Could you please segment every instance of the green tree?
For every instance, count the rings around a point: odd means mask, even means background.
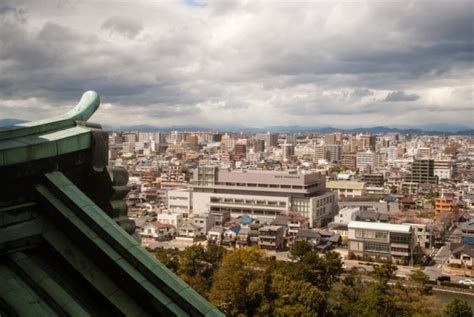
[[[377,287],[371,292],[369,292],[364,295],[355,303],[354,307],[354,316],[366,317],[381,316],[387,317],[396,316],[406,316],[406,314],[396,309],[395,301],[394,298],[385,292],[382,291],[382,289]]]
[[[272,291],[277,295],[273,304],[273,311],[272,316],[323,316],[324,312],[325,312],[326,300],[324,293],[319,289],[310,283],[300,280],[292,280],[287,277],[280,274],[274,274],[272,282]]]
[[[471,308],[467,303],[466,301],[461,301],[460,299],[456,298],[448,304],[446,306],[444,310],[444,316],[449,317],[472,317],[473,313]]]
[[[180,261],[177,271],[181,278],[193,288],[204,296],[207,297],[213,283],[213,275],[220,265],[224,254],[225,254],[225,248],[211,244],[206,249],[201,245],[194,245],[186,248],[180,255]]]
[[[301,261],[308,252],[313,252],[312,248],[308,242],[304,240],[300,241],[296,241],[291,247],[289,251],[288,257],[292,260],[297,261]]]
[[[176,273],[178,271],[179,265],[179,258],[178,251],[172,250],[161,249],[157,249],[155,252],[155,256],[157,260],[161,262],[164,265],[171,270]]]
[[[341,273],[343,272],[341,259],[338,253],[334,252],[328,252],[323,254],[319,254],[312,250],[308,242],[302,241],[295,244],[290,251],[289,257],[297,261],[284,263],[278,268],[283,275],[290,277],[295,280],[302,280],[308,282],[324,291],[328,291]]]
[[[380,286],[382,287],[387,285],[387,284],[391,279],[395,278],[395,274],[397,270],[396,266],[390,263],[385,263],[380,266],[378,266],[374,267],[374,277],[379,285]]]
[[[254,248],[241,248],[230,251],[224,256],[221,267],[216,273],[214,277],[214,282],[210,294],[210,298],[213,303],[225,313],[229,316],[237,316],[241,314],[248,316],[253,315],[253,312],[259,307],[261,299],[266,296],[260,295],[251,293],[260,288],[255,285],[261,285],[262,287],[266,284],[260,280],[265,275],[269,260],[265,256],[264,251]]]
[[[353,316],[354,305],[367,290],[367,285],[363,284],[360,270],[354,266],[349,273],[345,274],[343,278],[337,283],[334,286],[331,290],[328,297],[328,303],[330,314],[333,316]]]
[[[410,277],[410,281],[414,284],[416,291],[417,291],[421,294],[428,294],[430,293],[432,288],[428,284],[429,280],[430,280],[429,276],[428,276],[420,270],[417,270],[411,274]]]

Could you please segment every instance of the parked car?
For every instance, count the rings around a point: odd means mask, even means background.
[[[449,282],[451,281],[451,277],[447,276],[440,276],[435,280],[443,282]]]
[[[463,279],[465,280],[461,280],[460,279],[459,284],[466,285],[474,285],[474,280],[470,279]]]

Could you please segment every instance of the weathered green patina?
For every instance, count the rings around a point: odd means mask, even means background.
[[[153,257],[130,235],[134,230],[134,224],[126,216],[127,208],[123,200],[128,191],[126,185],[128,177],[126,171],[107,167],[107,134],[97,125],[85,123],[99,106],[99,96],[94,92],[86,92],[79,103],[73,110],[62,116],[0,129],[0,316],[224,316],[219,311]]]

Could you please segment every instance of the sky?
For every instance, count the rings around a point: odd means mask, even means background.
[[[76,104],[85,90],[96,90],[101,97],[101,106],[89,121],[115,127],[143,124],[157,126],[190,125],[210,128],[232,126],[252,127],[289,126],[354,128],[376,126],[430,128],[473,127],[474,117],[474,1],[447,0],[413,1],[311,1],[149,0],[110,1],[96,0],[8,1],[0,0],[0,118],[35,120],[65,113]]]

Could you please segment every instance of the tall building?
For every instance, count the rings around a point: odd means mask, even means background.
[[[139,132],[138,135],[138,141],[141,142],[153,141],[160,145],[165,144],[166,144],[165,136],[163,133],[154,131],[156,132]]]
[[[260,153],[265,151],[265,142],[264,140],[256,139],[254,145],[254,150],[256,153]]]
[[[246,155],[247,150],[247,146],[245,144],[239,143],[235,145],[234,151],[235,155],[241,157],[245,157]]]
[[[235,139],[231,136],[226,133],[223,137],[222,135],[221,141],[228,150],[232,150],[234,148],[235,144]]]
[[[434,163],[434,175],[438,177],[438,179],[450,179],[452,176],[453,172],[453,168],[452,161],[450,160],[435,160]]]
[[[267,148],[272,147],[274,147],[278,145],[278,134],[267,132],[269,133],[260,133],[256,134],[256,139],[260,139],[265,141],[265,145]]]
[[[295,146],[292,144],[283,144],[282,147],[282,156],[283,160],[289,160],[291,156],[294,156],[295,154]]]
[[[332,144],[330,145],[324,145],[324,151],[325,159],[329,162],[339,162],[341,159],[341,146],[336,144]]]
[[[215,142],[221,142],[222,138],[222,134],[218,133],[216,133],[212,135],[212,141]]]
[[[376,136],[374,135],[367,134],[363,135],[360,135],[360,140],[362,140],[364,149],[365,150],[375,151],[376,149]]]
[[[318,172],[302,174],[294,171],[233,170],[204,166],[195,169],[193,181],[193,211],[201,213],[205,212],[230,211],[233,217],[246,215],[266,221],[272,221],[277,215],[286,214],[290,211],[300,213],[309,219],[309,223],[313,227],[323,226],[332,220],[337,210],[337,193],[330,191],[326,191],[325,177]]]
[[[327,145],[332,145],[337,144],[336,139],[336,134],[329,134],[324,136],[324,144]]]
[[[395,160],[399,158],[400,157],[399,153],[399,149],[398,148],[394,146],[391,146],[387,148],[387,156],[388,160]]]
[[[350,140],[350,152],[358,152],[366,150],[364,145],[364,141],[356,138],[357,137],[351,137]]]
[[[370,152],[359,152],[357,153],[356,162],[356,166],[360,171],[367,169],[368,165],[372,170],[374,168],[376,164],[376,160],[375,153],[368,151]]]
[[[326,159],[325,150],[324,144],[320,146],[315,146],[315,159]]]
[[[297,144],[297,136],[294,134],[287,134],[286,139],[286,143],[288,144],[292,144],[296,146]]]
[[[188,136],[187,134],[185,139],[187,143],[189,143],[190,146],[198,146],[199,142],[199,139],[197,135],[195,134],[189,134]]]
[[[407,175],[405,178],[405,182],[422,183],[437,184],[438,178],[434,174],[434,160],[430,159],[414,159],[411,170],[411,175]]]
[[[353,153],[342,154],[341,165],[343,166],[350,169],[356,169],[357,165],[357,154]]]
[[[417,158],[424,159],[430,159],[431,157],[431,148],[427,147],[419,147],[417,150]]]

